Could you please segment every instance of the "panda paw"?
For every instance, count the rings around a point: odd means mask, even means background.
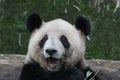
[[[84,70],[84,71],[86,75],[84,76],[86,76],[84,80],[99,80],[97,75],[99,71],[99,70],[95,72],[91,69],[88,67]]]
[[[67,77],[70,77],[66,79],[69,80],[84,80],[85,76],[82,70],[80,70],[76,68],[77,69],[74,69],[68,72],[70,73],[67,74],[71,74]]]

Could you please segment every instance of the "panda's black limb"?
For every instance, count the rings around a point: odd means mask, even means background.
[[[41,68],[40,68],[39,64],[35,63],[28,63],[30,64],[25,64],[22,69],[22,70],[19,80],[84,80],[85,78],[85,73],[84,75],[83,71],[79,70],[81,69],[73,68],[69,69],[65,71],[53,73],[49,73],[45,71]]]
[[[82,71],[84,72],[85,76],[86,76],[84,80],[99,80],[98,75],[97,77],[97,72],[95,72],[89,67],[88,67],[83,70]]]
[[[47,77],[46,73],[42,73],[45,72],[41,69],[40,68],[38,64],[34,63],[28,63],[30,64],[25,64],[22,69],[22,70],[19,80],[39,80],[39,76],[42,76],[41,79],[42,80],[42,77]],[[45,80],[44,78],[43,80]]]

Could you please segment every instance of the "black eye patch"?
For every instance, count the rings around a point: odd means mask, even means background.
[[[48,37],[49,36],[45,35],[42,40],[41,40],[39,44],[40,48],[44,48],[43,47],[45,43],[48,38]]]
[[[60,38],[60,40],[64,47],[67,49],[70,47],[70,44],[67,39],[66,36],[62,35]]]

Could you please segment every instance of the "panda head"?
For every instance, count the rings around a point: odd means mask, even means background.
[[[66,21],[61,19],[56,19],[51,21],[45,22],[42,21],[39,15],[38,15],[34,13],[34,14],[29,15],[26,24],[28,29],[31,33],[31,35],[28,48],[27,56],[25,62],[25,64],[27,64],[31,62],[36,62],[45,70],[51,72],[56,72],[70,68],[74,66],[84,57],[85,49],[85,43],[86,37],[90,32],[90,24],[88,20],[81,16],[77,18],[75,25],[73,25]]]

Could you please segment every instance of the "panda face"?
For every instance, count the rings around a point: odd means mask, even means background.
[[[39,63],[42,68],[47,71],[51,72],[55,72],[59,71],[63,69],[67,69],[72,67],[78,63],[76,62],[78,62],[83,58],[85,50],[85,34],[84,36],[83,32],[79,31],[72,25],[66,21],[61,19],[57,19],[47,22],[41,24],[40,27],[41,28],[29,28],[29,27],[33,27],[37,22],[31,23],[29,22],[32,21],[28,19],[27,25],[29,29],[32,33],[29,43],[27,56],[25,62],[26,64],[33,61],[31,60],[33,60],[38,63]],[[33,18],[32,19],[32,20],[36,21]],[[34,15],[35,17],[36,15],[36,14]],[[39,23],[41,22],[39,21],[38,21]],[[31,25],[33,26],[28,26]],[[33,17],[33,15],[31,16]],[[31,17],[29,18],[31,19]],[[37,20],[39,20],[38,18]]]
[[[44,44],[44,46],[40,48],[43,48],[43,55],[46,60],[45,62],[47,63],[47,69],[50,71],[59,71],[61,68],[63,64],[62,58],[63,59],[65,58],[63,58],[65,54],[65,52],[66,48],[65,50],[66,46],[68,50],[69,46],[70,48],[69,43],[66,37],[64,36],[56,35],[52,36],[54,35],[52,34],[47,35],[49,36],[45,35],[42,40],[45,39]],[[41,45],[41,42],[40,43]]]
[[[60,34],[55,32],[55,34],[53,31],[52,33],[48,33],[50,34],[44,36],[42,40],[40,42],[40,47],[43,48],[43,54],[45,59],[46,57],[46,61],[48,65],[48,70],[53,71],[59,71],[57,70],[61,69],[62,66],[64,61],[63,60],[65,56],[65,55],[69,55],[64,51],[68,51],[70,47],[70,44],[66,36],[64,35],[60,35]]]

